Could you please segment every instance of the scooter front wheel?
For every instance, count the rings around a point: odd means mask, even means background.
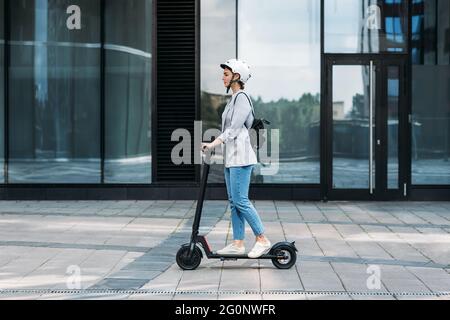
[[[199,246],[194,246],[194,250],[190,256],[190,246],[188,245],[183,245],[178,251],[176,257],[176,261],[179,267],[184,270],[195,270],[200,265],[202,258],[202,254],[200,248],[197,247]]]

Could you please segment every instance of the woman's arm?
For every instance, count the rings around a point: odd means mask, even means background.
[[[224,143],[222,139],[219,137],[216,139],[211,143],[202,143],[202,150],[206,148],[209,150],[211,150]]]

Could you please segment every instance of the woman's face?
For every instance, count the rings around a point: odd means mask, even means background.
[[[224,86],[227,87],[229,86],[231,81],[232,81],[233,74],[232,74],[231,70],[227,69],[224,69],[223,76],[222,81],[223,79]],[[235,80],[239,79],[239,74],[235,74]]]

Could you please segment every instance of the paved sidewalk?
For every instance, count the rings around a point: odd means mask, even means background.
[[[255,205],[262,217],[271,241],[296,241],[299,254],[296,266],[290,270],[277,270],[270,261],[246,260],[231,262],[209,261],[204,259],[197,271],[182,272],[174,262],[179,245],[188,242],[196,201],[24,201],[14,202],[0,201],[0,299],[336,299],[450,299],[450,202],[315,202],[255,201]],[[207,234],[213,249],[223,247],[231,238],[230,213],[227,201],[205,201],[201,232]],[[253,246],[251,230],[247,227],[247,251]]]

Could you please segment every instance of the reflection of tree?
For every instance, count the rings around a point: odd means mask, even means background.
[[[276,101],[264,102],[259,96],[256,100],[253,96],[252,99],[257,117],[267,119],[272,123],[267,129],[280,129],[280,152],[282,158],[312,156],[311,151],[317,149],[315,145],[317,144],[319,136],[317,131],[320,120],[320,94],[306,93],[297,100],[289,100],[282,98]],[[212,128],[221,128],[221,116],[229,97],[202,92],[202,117],[204,130]]]
[[[209,129],[217,129],[221,130],[221,120],[222,114],[229,99],[229,96],[222,95],[216,94],[212,94],[202,91],[201,94],[201,118],[203,122],[203,132]]]
[[[270,129],[280,129],[280,148],[281,158],[285,158],[305,156],[313,156],[307,151],[316,143],[319,136],[315,136],[314,126],[320,119],[320,95],[313,95],[310,93],[306,93],[297,100],[288,100],[283,98],[276,101],[265,103],[259,97],[254,103],[259,116],[267,119],[272,122]]]
[[[365,96],[361,94],[356,94],[353,98],[352,109],[350,114],[351,118],[352,119],[356,119],[364,117],[366,113],[365,112]]]

